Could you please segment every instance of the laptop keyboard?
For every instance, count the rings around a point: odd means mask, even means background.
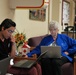
[[[23,69],[23,67],[27,68],[31,67],[32,63],[33,65],[35,61],[33,60],[22,60],[20,61],[13,65],[17,67],[22,67]]]
[[[19,66],[20,66],[29,60],[22,60],[13,65],[16,66],[14,65]]]
[[[20,66],[24,67],[22,66],[28,66],[28,67],[35,62],[33,60],[29,60],[27,61]]]

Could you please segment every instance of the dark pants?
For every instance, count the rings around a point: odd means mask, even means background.
[[[70,61],[65,57],[61,57],[63,58],[58,58],[54,59],[46,58],[41,59],[41,63],[42,71],[42,75],[61,75],[61,66],[66,63]]]

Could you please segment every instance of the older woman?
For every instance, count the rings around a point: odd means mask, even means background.
[[[33,55],[31,54],[35,54],[39,55],[41,52],[40,47],[43,46],[51,46],[54,41],[55,41],[56,45],[61,46],[61,53],[62,57],[58,59],[52,58],[54,59],[49,58],[45,58],[41,60],[42,66],[41,64],[42,68],[43,75],[61,75],[61,66],[66,63],[69,62],[73,62],[73,59],[71,55],[75,53],[76,51],[76,40],[73,39],[64,34],[60,34],[58,33],[59,29],[59,23],[55,21],[51,21],[49,24],[49,27],[50,35],[47,36],[43,38],[43,39],[39,45],[33,50],[31,51],[33,52],[28,53],[27,56],[30,57]]]

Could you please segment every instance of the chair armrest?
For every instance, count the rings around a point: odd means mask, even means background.
[[[76,58],[76,51],[74,54],[74,58]]]
[[[76,52],[74,55],[74,62],[76,62]]]
[[[76,75],[76,52],[74,55],[74,75]]]

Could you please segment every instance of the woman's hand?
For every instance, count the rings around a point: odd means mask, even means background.
[[[28,58],[28,55],[22,55],[22,57]]]
[[[13,58],[15,57],[16,53],[16,45],[14,36],[11,35],[10,40],[12,44],[10,56]]]
[[[12,43],[15,43],[15,39],[14,36],[11,36],[10,39]]]
[[[33,54],[32,56],[33,58],[37,58],[37,54]]]
[[[69,55],[69,53],[67,52],[63,52],[67,55]]]

